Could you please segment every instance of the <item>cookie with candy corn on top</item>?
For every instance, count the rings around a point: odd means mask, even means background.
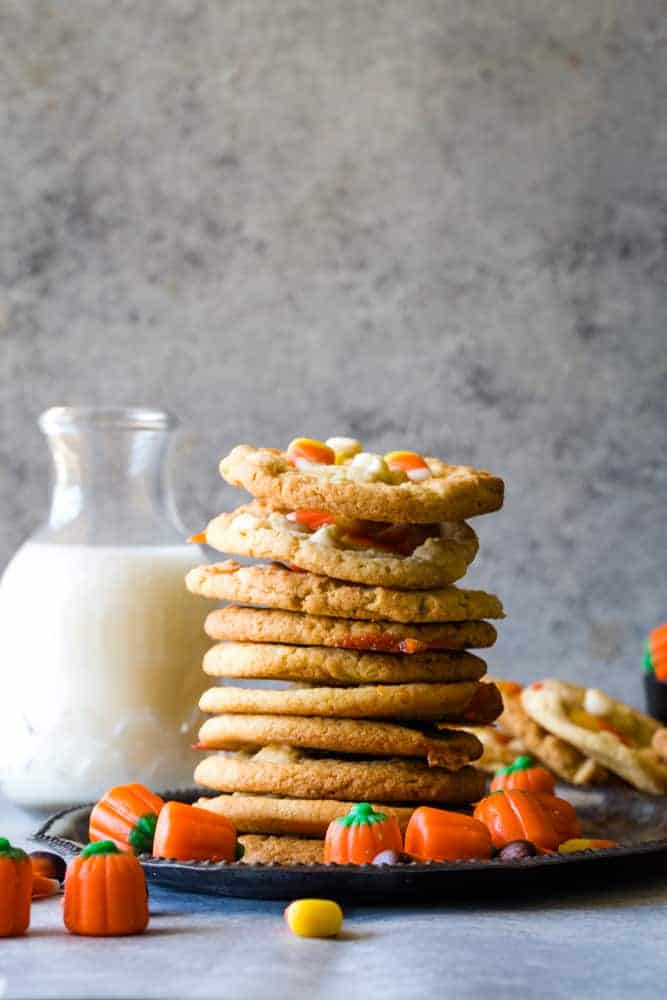
[[[478,539],[473,529],[463,522],[443,522],[435,524],[404,525],[339,518],[314,509],[276,510],[268,502],[256,500],[229,513],[220,514],[211,521],[202,535],[193,537],[223,552],[281,562],[290,567],[360,584],[411,589],[441,587],[462,578],[478,551]]]
[[[658,795],[667,793],[667,762],[660,756],[653,741],[662,728],[658,721],[594,688],[585,688],[566,682],[550,679],[529,685],[521,693],[521,703],[527,714],[546,730],[570,744],[641,791]]]
[[[503,505],[504,481],[490,473],[465,466],[447,464],[439,459],[405,451],[393,451],[383,455],[363,451],[361,443],[347,438],[331,438],[325,442],[298,437],[283,451],[240,444],[219,463],[222,477],[233,485],[244,487],[252,494],[286,510],[315,509],[342,516],[379,521],[417,524],[441,521],[456,521],[497,510]]]
[[[462,589],[452,586],[428,590],[409,591],[347,583],[309,572],[296,572],[278,564],[243,566],[231,559],[221,563],[209,564],[193,568],[186,577],[186,585],[191,592],[208,598],[322,616],[369,620],[386,620],[406,623],[460,621],[504,617],[501,601],[493,595],[480,591]]]

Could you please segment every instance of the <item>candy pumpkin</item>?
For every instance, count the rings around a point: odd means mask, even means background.
[[[369,864],[383,850],[394,850],[400,853],[403,849],[402,838],[396,816],[376,811],[369,803],[357,803],[347,814],[332,821],[326,830],[324,849],[324,863],[353,864]]]
[[[223,861],[235,861],[241,856],[243,849],[237,850],[237,836],[235,827],[226,817],[204,809],[178,802],[171,801],[166,803],[161,810],[156,827],[153,845],[153,854],[158,857],[188,861],[200,860]]]
[[[448,861],[479,859],[489,859],[492,855],[492,846],[490,834],[485,825],[477,819],[464,814],[423,806],[414,810],[407,827],[405,837],[405,852],[419,860]]]
[[[7,838],[0,837],[0,937],[18,936],[24,934],[30,923],[31,900],[33,877],[32,867],[27,854],[19,848],[13,847]]]
[[[574,808],[564,800],[545,793],[534,793],[513,789],[494,792],[479,802],[474,811],[474,817],[486,825],[495,848],[500,849],[513,841],[526,840],[535,844],[538,848],[548,851],[556,850],[563,841],[580,836],[581,828]]]
[[[553,794],[555,786],[555,780],[552,774],[545,768],[536,764],[529,755],[520,755],[511,765],[497,769],[491,784],[491,791],[517,789],[531,792]]]
[[[647,672],[652,673],[659,682],[667,682],[667,621],[652,630],[645,644],[644,655],[644,666]]]
[[[144,873],[138,860],[131,852],[120,852],[111,840],[90,843],[67,867],[63,908],[64,924],[71,933],[88,936],[114,936],[136,934],[145,930],[149,919],[147,888]]]
[[[138,854],[151,853],[154,833],[158,815],[164,804],[162,799],[137,782],[112,788],[99,800],[92,810],[89,823],[89,838],[91,842],[110,840],[121,850],[131,850]]]

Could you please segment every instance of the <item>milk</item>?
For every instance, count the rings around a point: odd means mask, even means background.
[[[73,545],[29,541],[16,553],[0,584],[0,780],[7,795],[20,805],[52,808],[95,799],[113,784],[140,781],[156,790],[192,783],[195,756],[191,749],[199,725],[198,697],[207,685],[200,665],[207,643],[202,627],[209,603],[185,591],[184,574],[200,560],[201,552],[193,546],[153,547],[124,547]]]

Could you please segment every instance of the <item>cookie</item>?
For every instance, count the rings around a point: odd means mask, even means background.
[[[496,629],[485,621],[452,622],[414,625],[393,622],[367,623],[353,620],[301,614],[294,612],[230,606],[210,612],[205,623],[205,631],[212,639],[262,643],[283,643],[307,646],[321,646],[382,652],[411,654],[443,650],[461,650],[472,647],[489,647],[496,641]]]
[[[341,688],[317,687],[280,690],[222,685],[204,691],[198,705],[203,712],[218,714],[260,714],[293,715],[311,717],[359,719],[413,719],[465,721],[462,717],[477,691],[478,684],[464,682],[452,684],[416,684],[370,685]]]
[[[240,833],[286,835],[305,837],[323,837],[330,822],[348,812],[355,803],[348,801],[322,800],[309,800],[234,793],[199,799],[195,805],[227,817]],[[403,832],[413,811],[412,807],[389,806],[382,804],[374,804],[374,808],[396,816]]]
[[[464,466],[447,464],[436,458],[425,457],[429,477],[417,483],[406,477],[398,482],[368,481],[371,463],[359,463],[359,459],[339,465],[304,463],[298,468],[288,460],[286,453],[274,449],[240,445],[220,462],[220,473],[227,482],[244,488],[254,496],[267,499],[274,505],[293,510],[301,508],[324,510],[342,516],[400,523],[425,523],[437,521],[454,521],[498,510],[503,504],[504,485],[501,479],[487,472]]]
[[[212,547],[223,552],[285,563],[292,567],[333,578],[362,584],[411,589],[442,587],[461,578],[478,551],[478,539],[472,528],[463,522],[443,523],[432,526],[433,534],[422,541],[408,554],[379,548],[373,540],[361,541],[338,531],[326,530],[309,531],[289,519],[289,512],[276,511],[265,502],[255,501],[229,513],[220,514],[209,523],[202,538]]]
[[[324,863],[324,841],[320,839],[304,839],[296,837],[282,836],[264,836],[249,834],[238,838],[244,849],[243,864],[249,864],[308,865]]]
[[[469,652],[446,652],[418,653],[410,656],[312,646],[227,641],[213,646],[204,654],[203,669],[209,675],[228,678],[263,679],[323,683],[330,687],[373,683],[390,684],[416,682],[435,682],[444,683],[479,680],[486,673],[486,663]]]
[[[331,757],[321,758],[307,756],[296,752],[286,753],[283,749],[265,748],[253,756],[243,753],[208,757],[199,763],[195,772],[195,782],[218,791],[277,795],[306,799],[333,799],[349,801],[424,802],[465,803],[474,801],[484,795],[485,781],[483,773],[469,766],[455,772],[429,766],[419,761],[399,759],[349,760]]]
[[[452,730],[431,733],[426,729],[378,721],[275,715],[242,715],[224,714],[208,719],[199,730],[198,749],[235,751],[249,749],[257,750],[268,744],[280,744],[335,753],[368,756],[392,756],[426,758],[429,764],[454,771],[479,758],[482,753],[482,743],[471,733]]]
[[[548,731],[532,718],[523,707],[521,698],[522,686],[512,681],[499,680],[495,682],[502,694],[504,710],[497,722],[501,730],[520,742],[529,753],[538,759],[550,770],[562,779],[576,785],[589,785],[604,782],[608,776],[608,772],[598,763],[569,743]]]
[[[376,586],[350,584],[312,573],[293,571],[277,564],[243,566],[231,559],[221,563],[209,564],[194,568],[186,575],[186,585],[192,593],[212,599],[322,616],[369,620],[383,620],[408,623],[458,621],[505,617],[499,598],[481,591],[460,589],[453,586],[430,590],[408,591]]]
[[[495,721],[501,714],[503,710],[503,699],[497,686],[493,683],[479,683],[476,687],[474,694],[466,706],[460,718],[456,721],[469,726],[487,725]],[[436,729],[449,728],[450,722],[435,722]]]
[[[481,756],[475,760],[475,766],[491,774],[495,774],[497,769],[511,765],[517,757],[526,751],[524,744],[519,740],[511,737],[502,732],[497,725],[486,725],[488,726],[464,727],[460,730],[474,735],[482,745],[483,751]]]
[[[521,703],[528,715],[546,730],[564,740],[641,791],[657,795],[667,793],[667,767],[652,746],[653,735],[660,729],[660,724],[652,718],[598,690],[554,680],[548,680],[528,686],[521,694]]]

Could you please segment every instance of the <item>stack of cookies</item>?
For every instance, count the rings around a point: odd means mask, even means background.
[[[238,828],[248,861],[320,862],[326,825],[361,800],[395,813],[403,827],[417,804],[463,807],[484,795],[484,774],[472,765],[484,748],[475,734],[460,727],[491,724],[503,709],[497,686],[481,682],[487,664],[468,650],[492,646],[497,632],[487,620],[504,617],[500,600],[491,594],[454,587],[478,552],[477,537],[464,518],[497,510],[503,501],[503,481],[487,473],[403,451],[375,456],[347,437],[322,442],[299,438],[285,451],[239,445],[221,463],[222,477],[254,494],[254,501],[215,518],[197,539],[222,552],[271,562],[244,566],[231,560],[195,568],[186,579],[192,593],[232,604],[209,613],[205,631],[216,643],[204,657],[204,670],[218,682],[201,696],[200,708],[211,716],[200,729],[199,748],[217,752],[200,762],[194,781],[221,794],[197,803],[230,818]]]

